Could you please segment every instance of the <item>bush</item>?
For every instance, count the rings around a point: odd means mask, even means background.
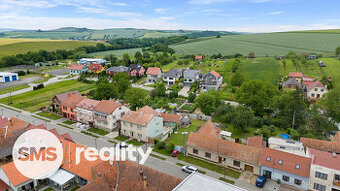
[[[174,150],[175,146],[173,143],[168,143],[166,147],[166,148],[168,152],[172,152]]]
[[[288,134],[290,135],[292,139],[297,140],[298,140],[300,136],[298,132],[299,131],[294,130],[296,129],[289,128],[288,130]]]
[[[24,71],[20,71],[16,73],[18,73],[18,76],[24,76],[25,74],[25,72]]]
[[[159,139],[154,139],[154,143],[156,146],[159,141]]]
[[[165,142],[161,141],[160,141],[156,144],[156,148],[159,149],[164,149],[165,147]]]

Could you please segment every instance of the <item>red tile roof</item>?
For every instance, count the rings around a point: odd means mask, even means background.
[[[5,126],[5,127],[7,126],[9,128],[0,128],[0,142],[4,140],[6,136],[7,139],[8,138],[16,134],[16,132],[22,132],[29,124],[26,122],[14,117],[11,117],[7,122]]]
[[[333,137],[332,141],[335,142],[336,142],[340,143],[340,131],[338,131]]]
[[[84,97],[72,94],[69,94],[67,98],[65,99],[63,104],[62,105],[67,107],[74,108],[72,109],[76,108],[76,105],[84,99]]]
[[[195,58],[197,60],[203,60],[203,56],[201,55],[196,55]]]
[[[93,63],[89,65],[88,69],[91,71],[95,72],[99,72],[103,70],[103,68],[101,64],[97,64]]]
[[[0,128],[5,127],[7,125],[8,119],[7,117],[1,116],[0,117]]]
[[[216,78],[220,77],[220,74],[218,73],[214,70],[213,69],[210,73],[214,75]]]
[[[77,91],[72,91],[74,92],[68,92],[55,95],[55,96],[59,101],[61,104],[62,104],[64,100],[68,97],[69,94],[74,94],[80,96],[82,95]]]
[[[332,169],[340,171],[340,155],[335,155],[335,158],[332,153],[326,152],[311,148],[308,148],[309,153],[313,156],[312,164],[314,164]]]
[[[9,188],[9,187],[6,183],[1,180],[0,181],[0,191],[3,191]]]
[[[116,109],[122,106],[123,106],[123,105],[110,100],[104,100],[100,101],[97,105],[94,110],[101,113],[109,114],[113,113]]]
[[[304,81],[306,80],[302,81],[302,85],[307,87],[309,85],[315,82],[311,81]]]
[[[228,157],[242,161],[252,164],[259,164],[261,155],[261,149],[241,144],[230,142],[226,140],[220,139],[219,137],[221,130],[217,127],[210,121],[208,121],[196,132],[190,132],[187,144],[188,145],[213,151],[222,155]]]
[[[289,74],[289,78],[303,78],[303,74],[300,72],[290,72]]]
[[[263,140],[262,136],[257,136],[253,137],[249,137],[247,143],[248,147],[249,146],[260,148],[265,147],[265,142]]]
[[[333,142],[321,140],[312,139],[308,138],[300,138],[300,141],[303,143],[304,147],[307,147],[316,149],[324,151],[331,152],[340,153],[340,143],[338,142]]]
[[[125,121],[131,123],[132,123],[140,125],[145,126],[156,116],[160,116],[160,114],[149,106],[146,106],[141,109],[136,111],[130,111],[125,114],[122,118],[121,121]]]
[[[15,166],[14,162],[10,162],[2,166],[1,167],[12,184],[15,186],[19,185],[25,182],[30,180],[30,179],[26,177],[19,172]]]
[[[319,81],[315,81],[315,82],[308,84],[307,88],[307,92],[311,90],[316,87],[326,87]]]
[[[88,99],[86,98],[84,99],[77,104],[76,107],[92,111],[99,103],[99,101],[91,99]]]
[[[305,177],[309,177],[310,172],[310,168],[312,160],[311,158],[301,156],[273,149],[267,148],[263,148],[262,150],[261,161],[261,165],[267,166],[276,169],[287,172],[293,174]],[[296,169],[296,165],[300,165],[300,169]],[[280,159],[282,162],[281,166],[279,163]],[[270,160],[266,160],[270,158]]]
[[[84,65],[72,65],[72,66],[68,68],[71,70],[81,70],[86,66]]]
[[[181,115],[172,114],[166,113],[161,113],[161,117],[163,117],[163,121],[169,122],[180,123]]]
[[[158,75],[159,73],[160,71],[161,73],[161,69],[157,67],[149,67],[146,73],[146,74],[153,75]]]

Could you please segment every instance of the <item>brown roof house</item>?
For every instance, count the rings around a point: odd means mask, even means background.
[[[181,115],[166,113],[161,113],[162,119],[163,117],[163,122],[164,126],[169,127],[179,127],[181,124],[181,117],[182,119]]]
[[[94,109],[99,103],[99,101],[91,99],[89,99],[85,98],[76,105],[77,121],[81,122],[82,123],[87,124],[91,126],[93,126],[94,120],[93,118],[94,114]]]
[[[62,116],[71,120],[77,121],[77,115],[76,108],[77,104],[81,102],[84,98],[84,97],[77,95],[73,94],[69,94],[67,98],[64,101],[62,105]]]
[[[129,161],[119,161],[117,162],[103,162],[99,164],[92,168],[93,181],[78,190],[81,191],[91,191],[95,190],[106,191],[113,191],[111,190],[124,191],[170,191],[172,190],[183,181],[180,179],[155,170],[151,168]]]
[[[312,159],[308,157],[301,156],[286,152],[268,148],[262,148],[261,165],[261,175],[273,180],[278,180],[283,183],[296,187],[303,190],[308,190],[309,184],[309,178]]]
[[[68,96],[68,95],[72,94],[80,96],[82,95],[77,91],[72,91],[74,92],[68,92],[55,95],[52,99],[52,105],[54,112],[60,113],[61,115],[62,111],[61,107],[63,103]]]
[[[259,176],[260,171],[260,167],[261,149],[256,147],[230,142],[221,138],[221,129],[217,128],[211,121],[207,121],[197,132],[190,132],[187,143],[187,154],[191,156],[199,158],[228,167],[229,167],[243,171],[247,171]]]
[[[156,67],[149,67],[147,70],[146,74],[147,74],[146,82],[151,83],[157,82],[162,76],[162,72],[160,68]]]
[[[340,154],[340,142],[333,142],[321,140],[314,139],[308,138],[303,138],[304,137],[300,138],[300,140],[303,144],[305,148],[307,147],[323,151],[327,151],[328,152]]]
[[[112,131],[118,127],[119,121],[126,113],[130,111],[131,110],[127,107],[121,104],[111,100],[101,100],[94,109],[94,125],[95,127],[109,131]]]
[[[148,142],[149,138],[155,138],[160,136],[163,135],[163,119],[159,113],[150,107],[148,106],[143,107],[143,108],[136,111],[130,111],[128,112],[122,117],[121,122],[121,134],[144,142]]]
[[[328,92],[327,86],[323,85],[320,81],[316,81],[307,85],[306,88],[307,98],[312,101],[315,101],[320,98],[323,97],[324,94]]]

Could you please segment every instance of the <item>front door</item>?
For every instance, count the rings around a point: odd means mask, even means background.
[[[134,132],[131,132],[131,137],[134,137]]]
[[[252,172],[253,174],[254,168],[254,167],[249,165],[245,165],[245,171]]]
[[[219,156],[219,163],[222,163],[222,157]]]
[[[268,177],[266,178],[271,179],[271,175],[272,173],[273,172],[264,170],[263,172],[263,176]]]

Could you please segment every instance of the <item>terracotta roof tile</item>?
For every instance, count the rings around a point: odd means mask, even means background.
[[[316,87],[325,87],[320,81],[316,81],[307,85],[307,92]]]
[[[312,139],[308,138],[300,138],[300,141],[303,143],[304,147],[307,147],[316,149],[324,151],[331,152],[340,153],[340,143],[338,142],[333,142],[321,140]]]
[[[173,114],[165,113],[161,113],[161,117],[163,117],[163,121],[178,123],[180,123],[181,115]]]
[[[0,191],[3,191],[9,188],[9,187],[6,183],[1,180],[0,181]]]
[[[157,67],[149,67],[146,73],[146,74],[153,75],[158,75],[159,73],[160,71],[161,73],[161,69]]]
[[[26,128],[29,124],[26,122],[14,117],[11,117],[7,122],[5,126],[9,128],[0,128],[0,142],[4,140],[6,136],[6,138],[7,138],[11,136],[16,132],[20,130],[22,130]]]
[[[216,152],[220,154],[231,158],[240,160],[248,163],[255,164],[259,164],[261,155],[261,149],[241,144],[230,142],[226,140],[220,139],[219,137],[221,130],[214,125],[211,121],[207,121],[197,132],[190,132],[187,144],[195,147],[202,148]]]
[[[68,68],[71,70],[81,70],[86,66],[84,65],[72,65],[72,66]]]
[[[210,73],[214,75],[216,78],[220,77],[220,74],[218,73],[214,70],[210,71]]]
[[[93,63],[89,65],[88,69],[91,71],[97,72],[98,71],[102,71],[103,70],[103,66],[100,64]]]
[[[248,140],[247,145],[250,146],[254,147],[261,148],[265,147],[265,142],[263,140],[262,136],[256,136],[254,137],[249,137]]]
[[[86,98],[84,99],[77,104],[76,107],[79,108],[88,110],[93,111],[95,107],[99,104],[99,101],[91,99],[88,99]]]
[[[312,163],[317,165],[340,171],[340,155],[335,155],[335,158],[333,154],[333,153],[326,152],[311,148],[307,148],[310,155],[312,155],[313,158]]]
[[[68,92],[55,95],[55,96],[59,101],[61,104],[63,103],[66,98],[67,98],[69,94],[74,94],[80,96],[82,95],[77,91],[72,91],[74,92]]]
[[[267,148],[263,148],[262,151],[261,161],[261,165],[267,166],[276,169],[291,173],[297,175],[305,177],[309,177],[310,172],[310,168],[312,160],[311,158],[301,156],[273,149]],[[300,165],[300,169],[296,169],[296,165]],[[282,164],[279,164],[280,159],[282,162]]]
[[[29,180],[31,180],[30,179],[26,177],[19,172],[15,166],[14,162],[10,162],[2,166],[1,167],[10,181],[14,186],[16,186],[25,182]]]
[[[71,94],[63,101],[65,102],[61,105],[68,107],[73,108],[73,109],[77,107],[75,106],[84,99],[84,97],[72,94]]]
[[[289,78],[303,78],[303,74],[300,72],[290,72],[289,74]]]
[[[123,106],[123,105],[110,100],[103,100],[101,101],[100,101],[94,109],[96,111],[101,113],[110,114],[114,112],[117,108]]]
[[[160,114],[149,106],[146,106],[141,109],[136,111],[130,111],[125,114],[122,118],[121,121],[125,121],[131,123],[132,123],[140,125],[145,126],[156,116],[160,116]]]
[[[8,119],[7,117],[1,116],[0,117],[0,128],[5,127],[7,125]]]
[[[333,137],[332,141],[335,142],[336,142],[340,143],[340,131],[338,131]]]

